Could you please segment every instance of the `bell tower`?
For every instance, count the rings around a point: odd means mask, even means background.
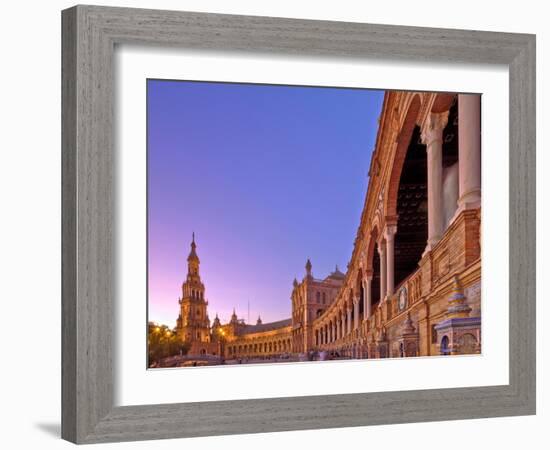
[[[188,270],[186,279],[182,285],[182,295],[179,300],[180,308],[180,315],[181,319],[178,320],[178,334],[183,341],[192,343],[196,342],[201,343],[206,343],[210,342],[210,322],[208,316],[207,309],[208,303],[205,299],[205,287],[201,280],[199,271],[200,265],[200,260],[196,251],[195,235],[193,232],[191,246],[191,250],[187,258]]]

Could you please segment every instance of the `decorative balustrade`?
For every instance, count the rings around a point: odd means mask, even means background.
[[[420,300],[422,292],[422,270],[419,269],[410,276],[408,278],[406,282],[407,284],[407,288],[409,303],[413,304]]]

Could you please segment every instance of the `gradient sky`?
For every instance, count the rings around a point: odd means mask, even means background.
[[[196,233],[197,252],[201,261],[201,277],[205,284],[211,321],[218,312],[222,322],[227,322],[234,306],[239,317],[247,320],[247,302],[250,302],[250,319],[254,324],[259,314],[264,322],[289,318],[291,314],[290,297],[293,277],[303,279],[307,257],[311,258],[314,277],[323,278],[334,270],[336,263],[344,272],[351,255],[368,183],[368,171],[383,99],[383,91],[350,89],[148,80],[147,102],[148,114],[148,228],[149,262],[149,319],[174,327],[179,311],[178,300],[187,271],[187,260],[192,231]]]

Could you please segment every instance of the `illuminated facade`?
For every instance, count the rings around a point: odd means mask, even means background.
[[[182,285],[182,295],[178,302],[180,306],[180,313],[177,319],[176,326],[176,332],[181,340],[190,344],[189,351],[190,354],[201,355],[209,354],[214,355],[219,354],[218,346],[211,338],[211,332],[210,321],[207,310],[208,303],[205,298],[205,287],[201,280],[199,271],[200,267],[200,261],[196,251],[196,245],[193,233],[191,246],[191,250],[187,259],[188,265],[188,271],[186,280]]]
[[[311,261],[307,261],[303,281],[294,280],[291,292],[291,319],[266,324],[247,325],[234,314],[228,324],[221,324],[219,318],[209,327],[204,290],[198,275],[198,259],[193,242],[188,278],[184,286],[177,332],[184,339],[194,339],[212,346],[209,351],[221,354],[227,359],[293,355],[303,359],[322,359],[330,357],[377,358],[481,353],[481,173],[480,96],[396,91],[385,94],[376,144],[370,164],[368,189],[351,257],[345,273],[336,270],[323,279],[313,278]],[[190,295],[193,291],[198,292],[199,299]]]

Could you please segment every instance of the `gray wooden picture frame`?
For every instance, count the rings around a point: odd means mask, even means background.
[[[76,6],[62,12],[62,420],[62,438],[78,443],[87,443],[358,426],[381,424],[535,414],[535,39],[533,35],[334,22],[89,6]],[[115,407],[113,401],[113,314],[115,302],[114,219],[113,56],[115,45],[124,43],[216,50],[360,58],[383,58],[437,62],[458,62],[478,64],[504,64],[509,68],[510,106],[510,175],[509,384],[498,386],[248,400]]]

